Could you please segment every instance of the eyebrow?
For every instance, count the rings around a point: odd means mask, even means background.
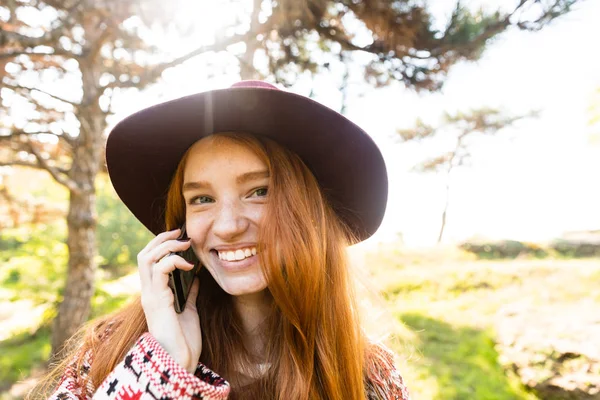
[[[269,178],[269,172],[266,170],[260,170],[258,171],[253,171],[245,173],[236,177],[236,183],[239,185],[243,184],[247,182],[256,180],[260,179]],[[195,181],[193,182],[188,182],[184,183],[182,190],[184,192],[189,190],[200,189],[204,188],[211,187],[211,183],[204,181]]]

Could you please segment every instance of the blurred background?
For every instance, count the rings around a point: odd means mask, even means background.
[[[600,399],[600,53],[600,2],[591,0],[279,0],[174,0],[170,2],[131,0],[0,0],[0,399],[19,399],[43,372],[48,359],[83,322],[116,309],[138,290],[136,255],[152,237],[119,201],[105,172],[103,146],[112,126],[126,115],[156,103],[205,90],[225,88],[242,79],[262,79],[325,104],[363,127],[381,147],[388,166],[390,193],[385,219],[376,236],[350,249],[354,263],[376,299],[377,316],[389,324],[388,342],[398,354],[398,363],[415,399]]]

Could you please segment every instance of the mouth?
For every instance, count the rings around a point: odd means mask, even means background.
[[[212,249],[210,253],[216,263],[226,270],[233,272],[247,269],[257,262],[257,252],[255,246],[241,249],[224,251],[217,251],[216,249]]]
[[[257,250],[255,246],[248,247],[232,250],[225,250],[221,251],[214,249],[212,251],[217,254],[218,258],[223,261],[241,261],[248,258],[255,256],[257,254]]]

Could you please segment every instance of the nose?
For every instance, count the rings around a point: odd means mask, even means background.
[[[247,230],[249,223],[247,216],[245,216],[243,207],[238,201],[232,200],[221,202],[221,206],[217,209],[213,224],[213,233],[222,240],[229,240],[234,239],[239,235],[243,233]]]

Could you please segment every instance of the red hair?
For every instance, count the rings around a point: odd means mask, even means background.
[[[272,300],[271,312],[265,325],[266,359],[270,368],[256,383],[240,392],[236,390],[238,382],[232,380],[231,398],[314,399],[365,399],[365,339],[361,329],[347,262],[346,248],[353,239],[349,230],[343,225],[322,191],[314,175],[297,155],[267,138],[240,133],[218,133],[205,140],[231,140],[248,148],[264,161],[270,171],[269,198],[258,239],[260,263],[268,283],[268,291]],[[244,344],[244,332],[230,296],[221,289],[206,269],[201,269],[201,286],[197,302],[203,337],[203,347],[200,361],[228,380],[241,370],[260,374]],[[88,349],[94,354],[89,376],[96,388],[123,358],[136,341],[148,329],[139,297],[120,311],[97,320],[81,331],[82,338],[76,354],[80,363]],[[183,177],[187,156],[187,152],[177,168],[168,191],[165,218],[166,230],[180,226],[185,221],[185,204],[182,193]],[[97,339],[108,323],[112,333],[102,340]],[[70,356],[55,371],[65,367]]]

